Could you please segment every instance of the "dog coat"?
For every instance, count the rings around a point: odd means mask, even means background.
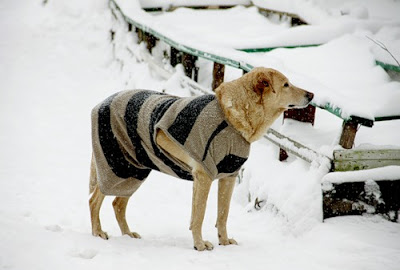
[[[217,179],[229,176],[236,176],[241,166],[247,159],[249,152],[250,145],[226,119],[215,96],[211,95],[206,95],[195,97],[182,98],[148,90],[133,90],[116,93],[95,107],[92,111],[92,133],[93,155],[97,173],[97,179],[101,192],[106,195],[125,196],[130,196],[147,176],[154,169],[182,179],[193,180],[191,169],[185,164],[176,159],[159,147],[156,141],[157,130],[161,130],[195,160],[201,164],[208,175],[211,179]]]

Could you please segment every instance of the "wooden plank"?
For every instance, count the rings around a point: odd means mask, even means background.
[[[374,160],[381,159],[400,160],[400,149],[359,149],[353,150],[355,149],[351,150],[335,150],[334,153],[334,159],[337,160]]]
[[[213,71],[213,77],[212,86],[212,90],[215,91],[216,87],[217,89],[219,85],[223,83],[224,79],[224,77],[225,65],[218,63],[214,62]]]
[[[337,216],[348,215],[358,215],[366,213],[371,214],[381,214],[388,219],[395,222],[398,220],[398,214],[400,210],[400,179],[398,180],[388,180],[374,181],[370,180],[363,182],[355,182],[335,184],[331,184],[329,188],[323,188],[323,217],[324,219]]]
[[[333,166],[335,171],[345,171],[362,170],[376,168],[385,166],[396,165],[400,165],[400,149],[370,149],[372,150],[364,149],[365,150],[360,149],[358,150],[335,150],[333,154],[334,158],[333,162]]]
[[[363,170],[377,168],[387,166],[395,165],[399,165],[400,167],[400,160],[388,159],[389,160],[383,159],[378,159],[374,160],[335,160],[333,161],[333,165],[334,171],[346,171]]]

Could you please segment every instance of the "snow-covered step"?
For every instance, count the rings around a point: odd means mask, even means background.
[[[322,178],[323,204],[323,213],[324,219],[336,216],[345,215],[366,214],[382,214],[390,220],[397,221],[399,217],[400,201],[400,166],[388,166],[379,168],[358,171],[336,172],[328,173]]]

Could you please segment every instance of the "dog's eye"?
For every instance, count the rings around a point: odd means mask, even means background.
[[[289,84],[286,82],[284,85],[284,87],[289,87]]]
[[[264,86],[268,87],[269,85],[270,84],[266,81],[263,81]]]

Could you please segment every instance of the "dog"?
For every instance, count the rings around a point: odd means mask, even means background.
[[[307,106],[313,98],[313,94],[295,86],[279,71],[262,67],[258,67],[234,81],[222,83],[215,91],[215,95],[205,95],[198,97],[182,98],[148,90],[133,90],[116,93],[92,109],[92,143],[93,151],[90,174],[90,190],[91,196],[89,202],[93,235],[108,240],[108,235],[102,229],[99,216],[99,211],[105,196],[116,196],[113,205],[115,215],[123,235],[128,235],[134,238],[141,238],[139,234],[130,230],[125,215],[129,198],[141,185],[153,169],[163,172],[176,177],[193,181],[192,213],[190,225],[195,249],[200,251],[213,249],[213,245],[202,238],[202,227],[208,195],[212,181],[218,178],[218,215],[216,224],[220,245],[238,244],[235,240],[228,237],[226,226],[236,176],[248,156],[251,143],[259,139],[273,122],[288,108],[301,108]]]

